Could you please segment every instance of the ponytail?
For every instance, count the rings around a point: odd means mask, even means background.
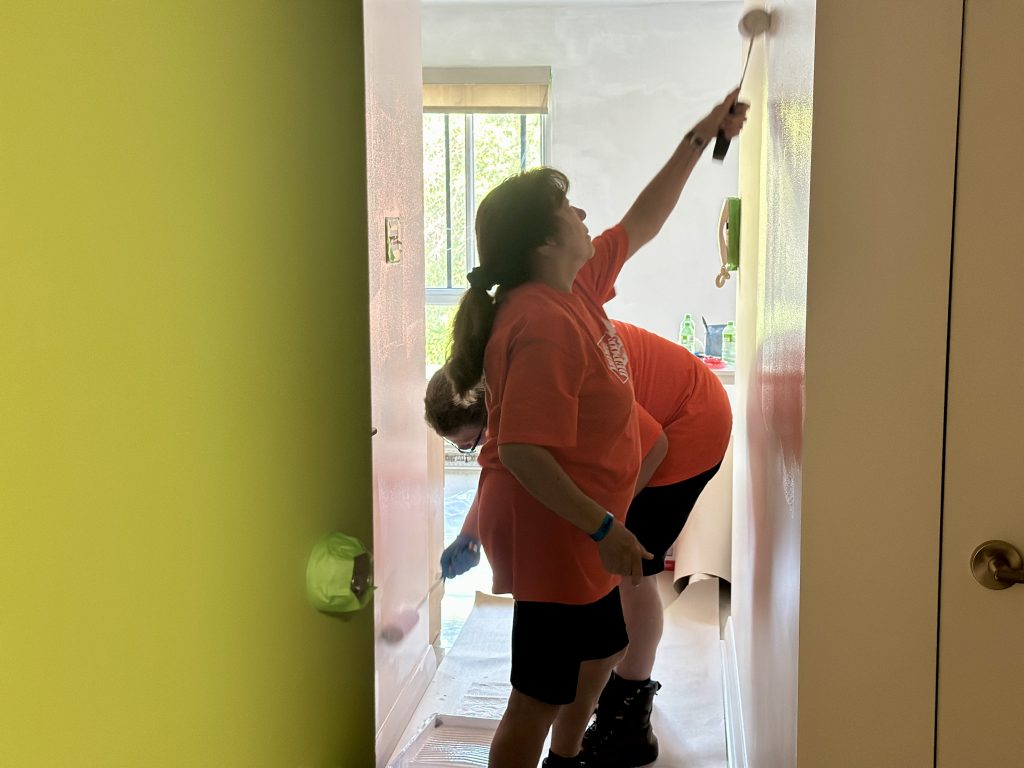
[[[464,405],[472,405],[477,399],[477,388],[483,376],[484,352],[491,333],[496,312],[495,301],[485,288],[471,286],[462,297],[453,323],[453,340],[451,354],[444,368],[451,384],[455,402]]]

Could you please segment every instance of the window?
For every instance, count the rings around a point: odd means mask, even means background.
[[[479,201],[502,180],[525,169],[548,163],[547,112],[549,69],[542,68],[458,70],[424,69],[423,157],[424,161],[424,221],[427,363],[431,370],[442,364],[447,356],[451,322],[458,302],[467,285],[466,274],[476,266],[474,215]]]

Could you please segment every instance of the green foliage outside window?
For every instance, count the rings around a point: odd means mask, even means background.
[[[466,262],[466,188],[465,157],[465,123],[463,115],[449,115],[447,160],[450,164],[450,210],[446,210],[446,191],[445,114],[425,114],[423,129],[424,183],[424,235],[426,279],[426,288],[448,288],[447,241],[448,214],[451,217],[452,255],[452,287],[465,286]]]
[[[426,362],[428,366],[439,366],[444,364],[450,351],[452,323],[457,305],[428,305],[426,307]]]
[[[526,115],[526,153],[525,162],[521,161],[520,142],[521,116],[516,114],[482,114],[474,116],[475,179],[474,188],[477,204],[492,189],[507,178],[520,172],[522,166],[527,169],[542,165],[540,115]]]

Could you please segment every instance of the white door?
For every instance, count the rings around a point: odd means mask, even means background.
[[[1024,26],[1024,4],[1019,0],[966,0],[957,170],[951,311],[940,610],[936,767],[940,768],[1013,767],[1024,766],[1024,711],[1020,700],[1024,687],[1024,584],[997,591],[980,586],[968,566],[974,549],[987,540],[1004,540],[1024,553],[1024,299],[1024,105],[1020,96],[1024,67],[1019,38]]]

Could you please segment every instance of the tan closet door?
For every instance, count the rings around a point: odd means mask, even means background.
[[[980,586],[968,565],[975,547],[989,540],[1004,540],[1024,553],[1024,296],[1024,101],[1021,97],[1024,66],[1019,37],[1024,25],[1024,4],[1019,0],[966,0],[955,217],[941,583],[936,767],[940,768],[1013,767],[1024,765],[1024,734],[1021,698],[1024,691],[1024,584],[997,591]]]

